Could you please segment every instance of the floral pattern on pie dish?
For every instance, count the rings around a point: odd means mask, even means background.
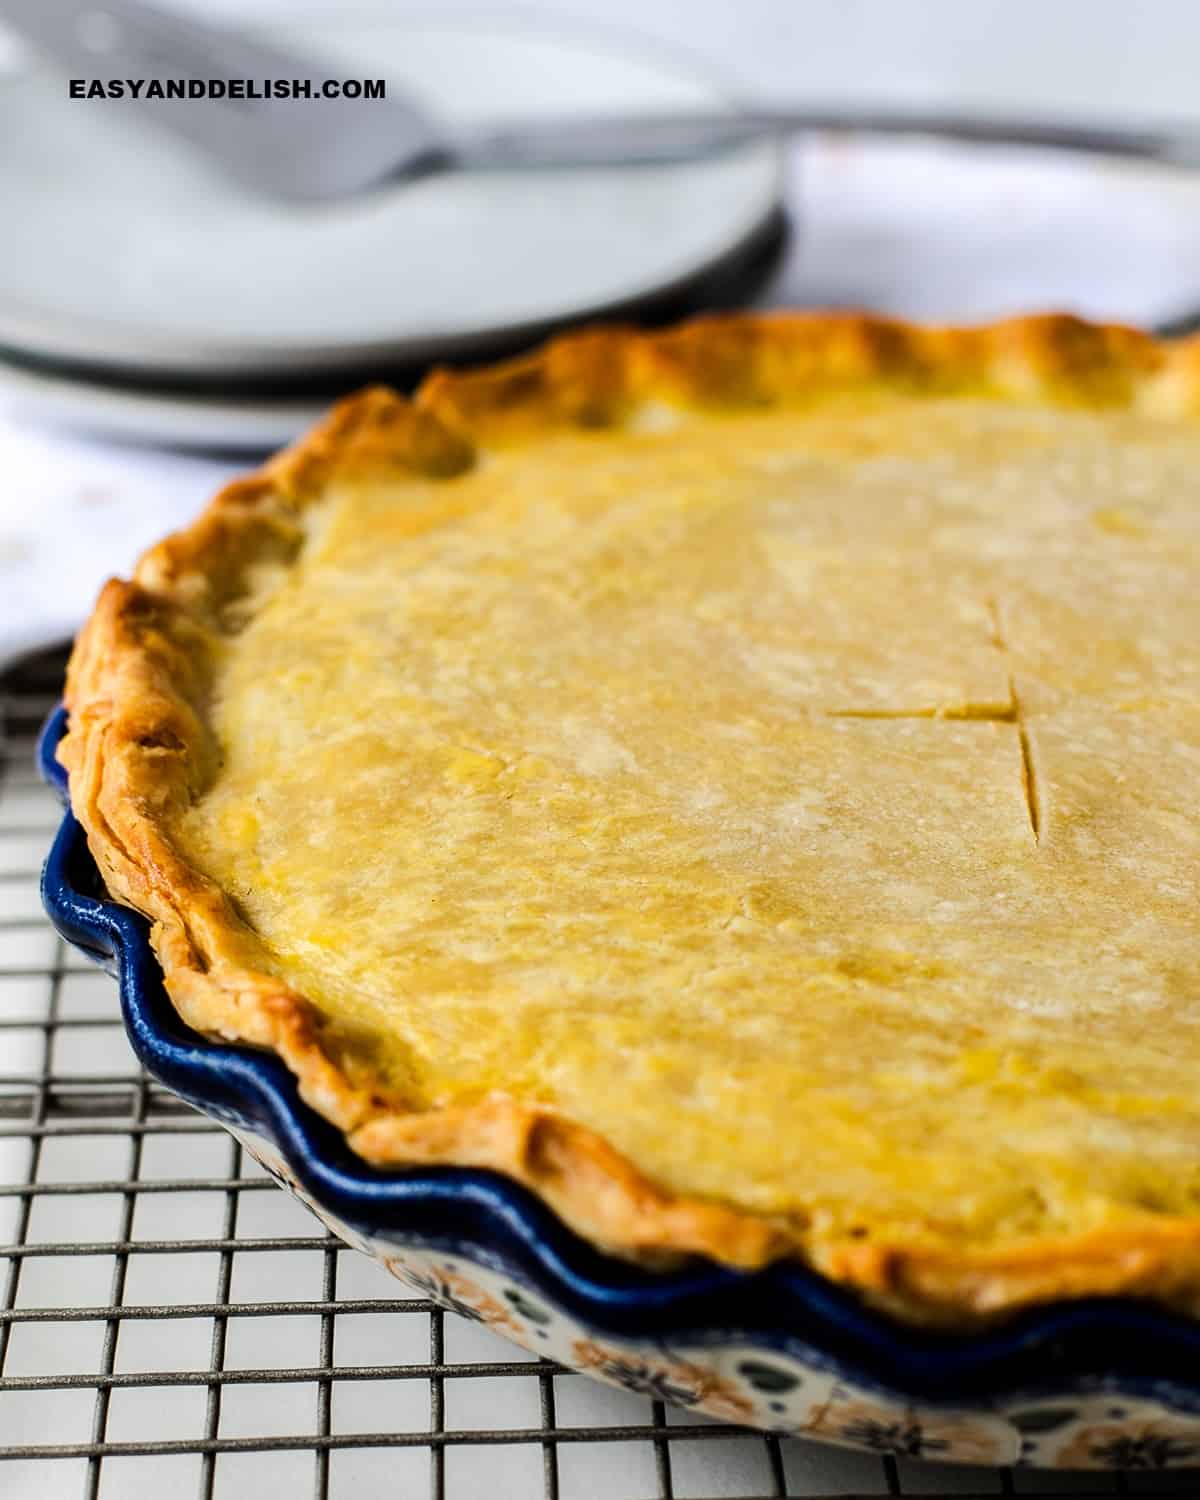
[[[396,1179],[351,1159],[328,1126],[300,1101],[294,1080],[271,1058],[207,1041],[184,1028],[164,992],[142,918],[106,899],[79,825],[68,811],[46,863],[42,899],[62,936],[119,977],[125,1022],[139,1059],[155,1077],[230,1130],[271,1176],[347,1244],[377,1260],[409,1289],[541,1356],[627,1390],[726,1421],[883,1454],[956,1463],[1102,1469],[1156,1469],[1193,1466],[1200,1460],[1200,1334],[1191,1320],[1152,1308],[1104,1301],[1045,1308],[1026,1317],[1014,1331],[976,1332],[957,1342],[891,1323],[797,1267],[746,1278],[706,1267],[658,1274],[601,1260],[518,1186],[485,1173],[451,1170]],[[52,754],[64,726],[61,710],[48,723],[38,755],[44,776],[62,793],[64,777]],[[1153,1349],[1156,1369],[1121,1367],[1120,1360],[1135,1349]],[[1113,1355],[1109,1368],[1078,1371],[1097,1348]]]
[[[268,1141],[239,1128],[233,1132],[262,1167],[298,1197],[338,1236],[375,1258],[410,1289],[456,1315],[481,1324],[534,1353],[635,1394],[728,1422],[897,1457],[975,1465],[1115,1470],[1153,1470],[1194,1466],[1200,1459],[1200,1413],[1171,1405],[1169,1396],[1125,1396],[1120,1381],[1091,1381],[1072,1398],[1023,1395],[990,1408],[924,1404],[842,1377],[816,1357],[773,1346],[767,1352],[755,1345],[645,1341],[588,1335],[571,1315],[489,1264],[437,1249],[392,1246],[365,1238],[327,1214],[303,1188]]]

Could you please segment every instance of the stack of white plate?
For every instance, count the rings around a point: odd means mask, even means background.
[[[473,357],[524,344],[563,322],[641,310],[755,254],[779,212],[779,154],[767,143],[688,165],[562,172],[446,175],[337,204],[297,207],[259,199],[175,142],[139,125],[136,108],[69,98],[64,79],[30,70],[0,79],[0,201],[5,204],[4,248],[0,258],[0,399],[22,410],[122,437],[235,447],[271,447],[303,427],[336,390],[447,358]],[[546,115],[719,107],[731,97],[700,65],[625,39],[535,22],[430,22],[385,15],[303,20],[273,34],[349,77],[385,77],[452,123]]]

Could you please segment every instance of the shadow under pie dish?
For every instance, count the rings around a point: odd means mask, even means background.
[[[981,1348],[1000,1317],[1017,1343],[1068,1299],[1138,1297],[1165,1310],[1137,1312],[1190,1341],[1199,1273],[1193,1093],[1196,835],[1190,785],[1200,753],[1196,580],[1200,348],[1052,318],[971,330],[920,329],[854,317],[706,321],[656,336],[598,330],[492,371],[433,377],[410,404],[383,390],[352,398],[299,447],[223,493],[195,526],[148,553],[130,584],[110,584],[76,648],[68,680],[70,794],[109,892],[146,915],[171,1001],[196,1032],[277,1052],[302,1097],[384,1181],[422,1167],[500,1174],[527,1210],[536,1201],[669,1302],[691,1256],[724,1266],[722,1286],[799,1277],[810,1319],[854,1317],[903,1344]],[[690,1347],[659,1380],[721,1414],[854,1441],[871,1401],[807,1382],[804,1411],[763,1409]],[[1045,1429],[1036,1461],[1083,1463],[1077,1416]],[[572,1362],[615,1376],[622,1358],[587,1336]],[[1017,1426],[993,1408],[996,1445],[977,1461],[1010,1461]],[[969,1458],[962,1433],[928,1451]]]

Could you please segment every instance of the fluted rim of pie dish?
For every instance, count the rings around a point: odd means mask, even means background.
[[[1032,1389],[1065,1393],[1102,1380],[1171,1386],[1175,1394],[1200,1403],[1200,1322],[1157,1304],[1126,1298],[1062,1299],[1012,1313],[992,1326],[954,1333],[907,1323],[874,1309],[827,1277],[795,1261],[778,1261],[758,1271],[739,1271],[696,1256],[675,1269],[656,1270],[603,1254],[568,1227],[536,1194],[500,1172],[462,1167],[376,1169],[351,1151],[341,1133],[301,1099],[297,1080],[278,1056],[205,1037],[187,1028],[167,995],[144,916],[108,898],[84,833],[69,807],[66,773],[54,756],[68,719],[61,705],[46,720],[37,747],[38,771],[64,804],[64,815],[43,867],[41,890],[45,910],[61,937],[118,976],[124,1024],[138,1059],[152,1076],[218,1122],[252,1125],[271,1137],[304,1190],[339,1218],[386,1242],[454,1245],[459,1253],[504,1261],[543,1295],[598,1330],[630,1336],[679,1338],[713,1346],[745,1341],[782,1347],[795,1343],[842,1374],[892,1392],[932,1400],[991,1403]]]

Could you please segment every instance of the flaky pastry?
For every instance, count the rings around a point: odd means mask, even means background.
[[[918,328],[864,316],[705,319],[667,332],[585,331],[491,370],[434,374],[412,399],[368,389],[141,559],[130,582],[109,582],[72,655],[64,745],[73,805],[112,894],[148,915],[171,998],[197,1031],[277,1051],[309,1102],[380,1168],[430,1162],[490,1168],[523,1182],[597,1246],[656,1265],[694,1253],[745,1269],[794,1255],[904,1318],[957,1327],[1046,1299],[1118,1292],[1200,1306],[1200,810],[1200,346],[1052,316],[974,329]]]

